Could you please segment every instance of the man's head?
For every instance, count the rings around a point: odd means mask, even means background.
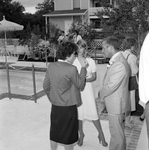
[[[122,46],[123,50],[127,50],[130,49],[131,51],[135,49],[137,46],[137,42],[134,38],[130,37],[128,37],[124,39],[122,43]]]
[[[104,39],[103,38],[102,45],[102,51],[104,54],[106,58],[110,58],[116,53],[119,51],[120,51],[120,42],[118,38],[117,40],[117,38],[113,36],[110,36],[108,37]]]
[[[61,31],[61,36],[64,36],[64,31]]]

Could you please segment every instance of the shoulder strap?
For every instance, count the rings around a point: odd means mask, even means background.
[[[130,54],[128,54],[126,59],[127,61]]]

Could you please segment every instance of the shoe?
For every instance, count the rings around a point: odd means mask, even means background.
[[[102,134],[102,136],[103,138],[100,137],[101,135],[98,135],[99,143],[103,145],[101,146],[107,147],[108,145],[108,144],[105,140],[103,136]]]
[[[125,121],[125,127],[129,129],[133,129],[134,127],[134,125],[127,121],[126,123]]]
[[[83,144],[84,137],[85,135],[84,134],[80,134],[80,136],[77,144],[79,145],[77,146],[82,146]]]
[[[140,117],[140,119],[139,117],[140,121],[144,121],[145,117],[144,118]]]

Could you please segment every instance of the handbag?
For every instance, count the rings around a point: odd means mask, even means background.
[[[132,76],[130,77],[129,78],[129,88],[128,86],[129,91],[135,90],[138,89],[138,84],[136,76]]]
[[[129,91],[135,90],[138,89],[138,83],[136,75],[134,76],[129,77],[129,82],[128,87]],[[129,53],[126,59],[127,61],[128,59],[128,58],[130,54]]]

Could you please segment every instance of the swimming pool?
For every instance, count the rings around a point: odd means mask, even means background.
[[[33,94],[34,93],[33,86],[33,82],[32,71],[13,70],[9,70],[10,80],[11,93],[15,94],[24,95],[28,95],[28,96]],[[6,69],[1,69],[0,72],[0,94],[4,93],[8,93],[8,87],[7,78]],[[42,90],[42,86],[45,74],[45,72],[39,72],[35,71],[36,90],[36,92],[38,92]]]
[[[9,70],[10,72],[10,77],[11,93],[16,94],[30,96],[34,94],[33,87],[32,71]],[[102,81],[107,68],[107,65],[105,64],[97,64],[97,80],[92,83],[94,91],[94,93],[95,99],[98,95],[98,93],[102,85]],[[3,93],[8,93],[7,77],[6,70],[7,69],[0,69],[0,96]],[[45,72],[43,72],[35,71],[36,87],[36,93],[37,93],[42,90],[43,90],[42,86],[45,74]]]

